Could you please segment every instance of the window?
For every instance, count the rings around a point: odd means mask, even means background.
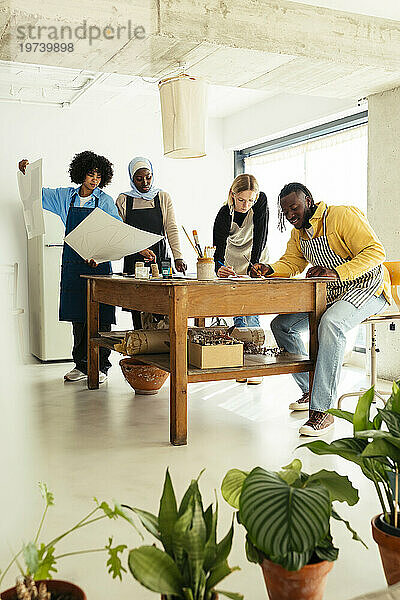
[[[268,240],[270,262],[274,262],[284,253],[291,229],[290,224],[282,234],[278,229],[277,202],[279,192],[285,184],[295,181],[305,184],[310,190],[316,202],[321,200],[328,204],[356,206],[367,213],[367,167],[368,135],[365,115],[363,124],[354,124],[346,129],[332,133],[324,133],[313,139],[309,139],[298,141],[291,145],[276,143],[269,143],[263,153],[261,145],[252,149],[247,149],[237,154],[242,155],[242,167],[244,172],[251,173],[257,178],[261,190],[265,192],[268,198],[270,214]],[[365,327],[360,327],[358,331],[354,331],[353,339],[350,347],[355,346],[358,351],[365,351]]]

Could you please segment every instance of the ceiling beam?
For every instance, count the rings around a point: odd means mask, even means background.
[[[205,41],[223,46],[236,47],[321,60],[326,60],[358,66],[382,67],[389,70],[400,71],[400,23],[397,21],[344,12],[282,0],[182,0],[159,0],[160,34],[176,38],[200,42]]]

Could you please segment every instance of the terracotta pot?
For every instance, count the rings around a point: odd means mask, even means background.
[[[47,584],[47,589],[51,594],[52,599],[56,596],[63,595],[67,596],[71,600],[88,600],[83,590],[79,587],[74,584],[67,581],[57,580],[48,580],[44,582]],[[17,595],[15,586],[1,593],[1,600],[17,600]],[[37,585],[41,583],[41,580],[36,582]]]
[[[400,529],[392,526],[380,520],[383,515],[376,515],[371,521],[373,538],[378,545],[382,563],[388,585],[392,585],[400,581]],[[392,531],[394,533],[388,533]],[[385,531],[382,530],[383,527]]]
[[[270,600],[322,600],[326,584],[326,579],[328,574],[333,567],[333,562],[325,561],[307,565],[297,571],[288,571],[281,566],[266,559],[264,559],[261,566]]]
[[[152,395],[157,394],[160,389],[168,377],[169,373],[151,365],[146,365],[133,358],[125,358],[120,361],[120,366],[125,378],[134,390],[136,394]]]

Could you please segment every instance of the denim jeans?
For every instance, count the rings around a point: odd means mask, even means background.
[[[238,327],[260,327],[259,315],[254,315],[252,316],[241,316],[233,317],[233,321],[235,326]]]
[[[369,316],[380,313],[389,305],[382,293],[379,297],[372,297],[359,308],[346,301],[340,300],[332,304],[321,317],[318,329],[318,351],[312,392],[310,400],[310,409],[325,412],[336,402],[337,388],[346,345],[346,333],[358,325]],[[306,350],[301,337],[302,333],[308,331],[308,313],[296,313],[292,314],[279,315],[271,323],[271,328],[278,345],[288,352],[307,356]],[[292,374],[304,394],[309,391],[309,373]]]

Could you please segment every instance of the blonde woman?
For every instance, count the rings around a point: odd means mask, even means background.
[[[267,198],[264,192],[260,192],[258,182],[252,174],[241,174],[236,177],[231,185],[226,203],[221,207],[215,219],[213,231],[213,243],[216,248],[214,257],[217,276],[221,278],[238,275],[249,274],[252,264],[263,262],[260,257],[268,257],[267,240],[269,214]],[[260,327],[259,316],[240,316],[234,317],[234,324],[238,327]],[[250,378],[248,383],[261,383],[262,378]]]

